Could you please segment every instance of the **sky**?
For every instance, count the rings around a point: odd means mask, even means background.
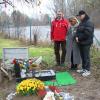
[[[47,14],[51,15],[50,8],[53,7],[53,0],[42,0],[42,2],[40,6],[36,6],[36,4],[33,8],[32,4],[29,4],[25,2],[22,1],[24,0],[9,0],[13,2],[15,7],[13,9],[11,6],[7,5],[6,9],[4,5],[2,5],[2,11],[6,11],[9,15],[14,11],[12,10],[19,10],[20,12],[25,14],[29,16],[30,17],[38,18],[41,17],[39,16],[43,14]],[[2,0],[0,0],[1,3]]]

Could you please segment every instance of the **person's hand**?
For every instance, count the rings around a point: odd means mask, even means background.
[[[76,41],[78,44],[79,41],[78,37],[76,37]]]

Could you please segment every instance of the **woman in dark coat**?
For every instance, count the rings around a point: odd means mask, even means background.
[[[71,26],[68,33],[66,40],[66,47],[67,55],[66,56],[68,64],[71,66],[71,70],[77,70],[77,67],[81,62],[80,52],[77,44],[75,38],[77,28],[79,24],[79,22],[76,17],[71,17],[69,20],[69,21],[71,25]]]

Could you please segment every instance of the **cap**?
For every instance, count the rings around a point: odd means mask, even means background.
[[[78,12],[80,13],[76,16],[82,16],[80,15],[86,14],[86,12],[82,10]]]

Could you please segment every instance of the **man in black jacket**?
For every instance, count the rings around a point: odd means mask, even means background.
[[[91,22],[89,17],[86,13],[86,12],[82,10],[80,11],[78,16],[81,22],[79,25],[78,30],[77,28],[76,40],[79,46],[81,56],[82,60],[82,70],[77,70],[77,72],[81,73],[83,77],[90,75],[91,74],[90,69],[90,65],[91,67],[90,62],[90,49],[91,45],[93,42],[94,26],[92,22]]]

